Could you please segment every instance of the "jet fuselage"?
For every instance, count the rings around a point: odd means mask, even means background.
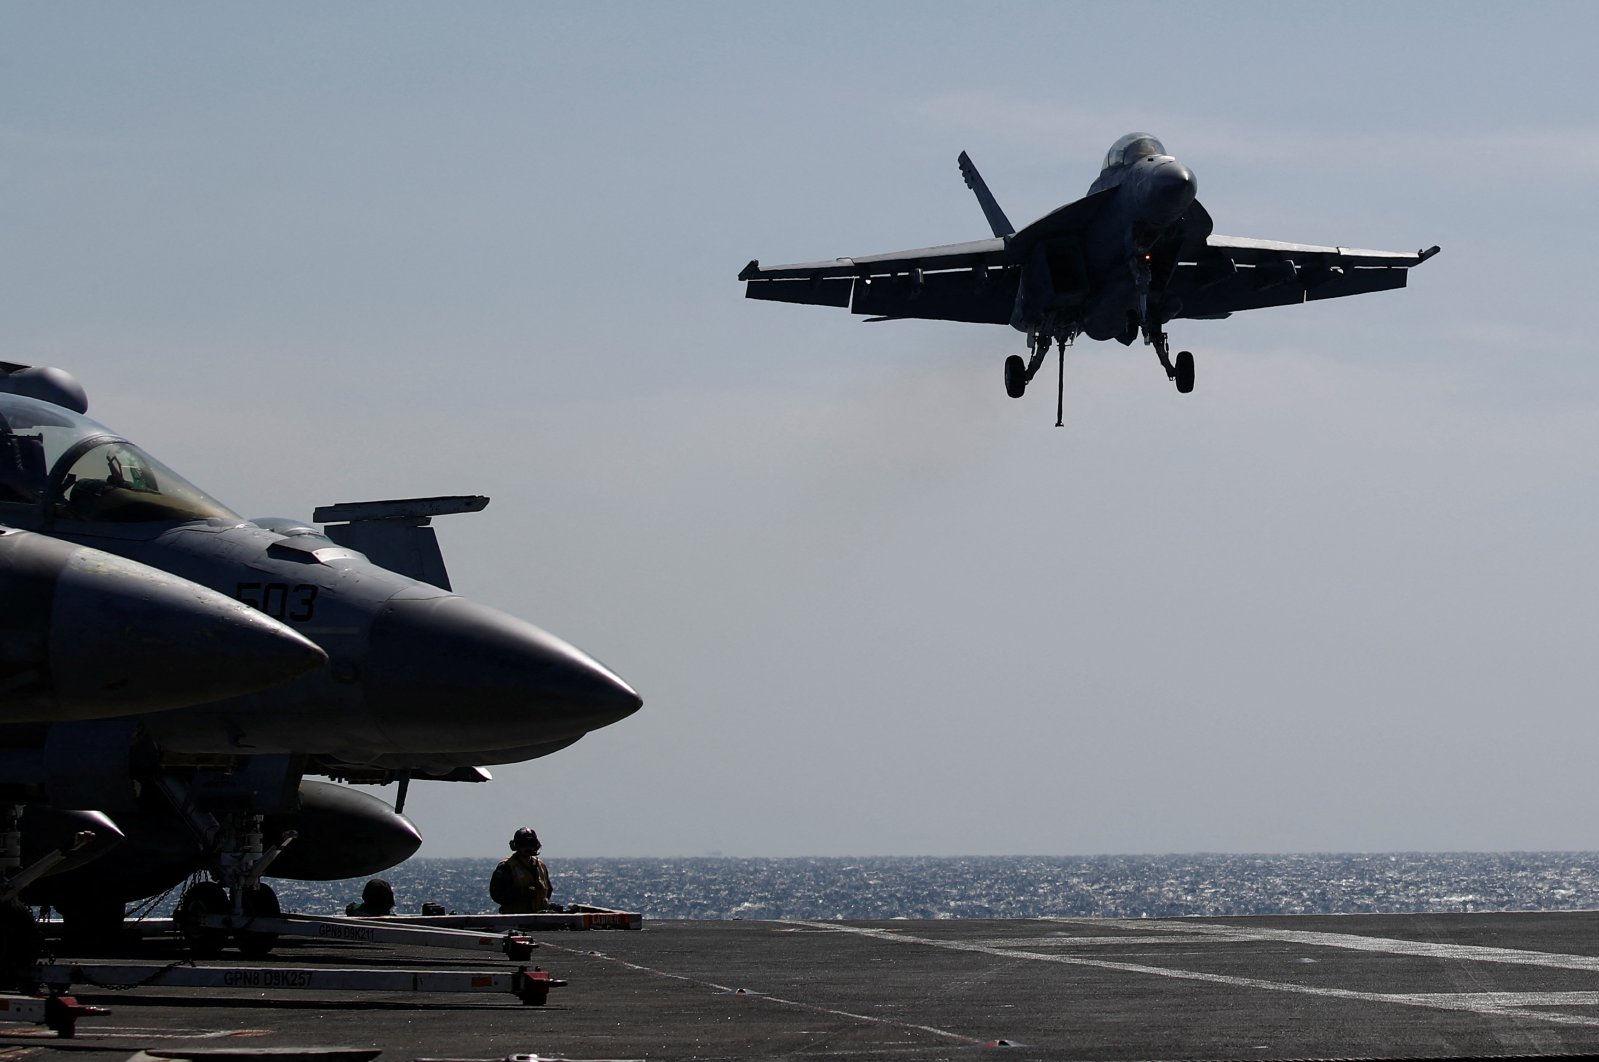
[[[1089,276],[1100,278],[1100,283],[1090,289],[1081,309],[1082,330],[1096,341],[1115,338],[1131,341],[1146,310],[1139,298],[1147,299],[1155,269],[1176,264],[1174,260],[1157,264],[1153,251],[1194,202],[1198,187],[1192,171],[1149,139],[1138,139],[1120,148],[1113,147],[1104,169],[1090,187],[1090,195],[1113,188],[1119,189],[1109,205],[1090,225],[1083,247],[1089,264]]]
[[[146,717],[143,728],[163,750],[188,754],[298,753],[364,764],[383,756],[389,764],[448,769],[471,759],[458,755],[572,740],[633,713],[641,701],[619,677],[576,648],[531,624],[385,568],[307,528],[287,535],[246,522],[208,520],[146,529],[148,538],[124,527],[116,537],[93,525],[57,521],[49,533],[143,562],[247,602],[312,640],[329,655],[329,667],[280,688],[180,710],[170,718]]]

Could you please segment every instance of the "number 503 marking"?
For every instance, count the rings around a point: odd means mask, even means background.
[[[319,587],[311,584],[290,584],[275,582],[242,582],[237,584],[236,599],[280,621],[303,622],[313,619]]]

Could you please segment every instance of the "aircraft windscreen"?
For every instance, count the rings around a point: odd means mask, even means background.
[[[45,504],[56,518],[101,522],[138,522],[219,519],[237,521],[241,518],[131,443],[126,442],[93,420],[55,405],[20,396],[0,394],[0,502]]]
[[[1159,140],[1150,134],[1137,132],[1124,135],[1114,143],[1104,159],[1103,170],[1136,162],[1142,158],[1153,155],[1164,155],[1168,153]]]

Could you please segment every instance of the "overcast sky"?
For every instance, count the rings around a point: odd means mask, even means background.
[[[92,412],[244,514],[302,516],[331,501],[454,493],[491,494],[486,512],[436,521],[457,590],[558,632],[612,666],[646,698],[641,712],[547,759],[501,768],[488,786],[415,785],[409,807],[433,856],[498,854],[516,824],[536,824],[551,856],[949,854],[1593,848],[1599,835],[1594,662],[1599,361],[1591,334],[1599,211],[1599,9],[1585,5],[1349,4],[103,4],[0,4],[0,359],[67,367],[88,387]],[[1177,395],[1147,347],[1084,341],[1067,356],[1066,428],[1055,429],[1053,387],[1008,400],[1000,366],[1025,340],[1003,327],[909,322],[869,325],[843,311],[746,301],[735,277],[747,260],[802,261],[980,238],[988,229],[954,162],[964,148],[1017,225],[1084,194],[1110,142],[1133,129],[1153,132],[1190,168],[1219,233],[1407,251],[1442,244],[1406,290],[1173,326],[1174,345],[1195,351],[1197,390]]]

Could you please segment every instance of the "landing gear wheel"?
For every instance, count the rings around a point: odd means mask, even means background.
[[[191,953],[197,957],[214,957],[220,954],[230,935],[228,930],[201,926],[198,920],[204,915],[231,915],[232,907],[226,888],[216,881],[202,881],[185,890],[174,913],[174,918],[181,936]]]
[[[12,989],[29,987],[35,976],[35,967],[43,951],[43,936],[30,909],[15,900],[0,904],[0,986]]]
[[[244,892],[243,912],[246,917],[275,917],[281,913],[280,905],[273,889],[264,884]],[[246,958],[262,958],[270,952],[279,939],[276,933],[251,931],[242,929],[235,932],[234,939],[239,950]]]
[[[1006,393],[1012,398],[1019,398],[1023,396],[1027,383],[1027,367],[1022,357],[1018,355],[1010,355],[1004,363],[1004,373]]]
[[[1177,390],[1185,394],[1193,391],[1195,379],[1195,369],[1193,355],[1188,351],[1179,351],[1176,357],[1174,378]]]

